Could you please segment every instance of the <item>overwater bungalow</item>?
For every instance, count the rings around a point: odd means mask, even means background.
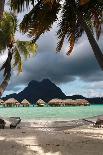
[[[57,99],[53,99],[48,102],[48,105],[53,106],[62,106],[63,104],[63,100],[61,99],[55,98]]]
[[[48,105],[53,106],[82,106],[80,105],[85,106],[90,105],[88,101],[84,99],[79,99],[75,100],[69,99],[61,100],[63,99],[53,99],[49,101]]]
[[[17,107],[20,107],[21,104],[18,102],[14,105]]]
[[[45,102],[41,99],[39,99],[36,103],[36,104],[38,107],[42,107],[45,106]]]
[[[3,105],[4,102],[1,98],[0,101],[0,105]]]
[[[30,102],[28,100],[24,99],[21,103],[22,106],[25,107],[29,107],[30,106]]]
[[[76,106],[76,104],[75,100],[70,99],[66,99],[64,100],[63,101],[63,106]]]
[[[77,99],[74,101],[78,104],[76,105],[82,106],[86,106],[91,104],[86,100],[84,99]]]
[[[85,106],[90,105],[88,101],[84,99],[78,99],[74,100],[70,99],[65,99],[67,100],[63,100],[63,102],[64,104],[62,105],[67,106]]]
[[[12,107],[17,106],[15,105],[19,103],[16,99],[12,98],[9,98],[11,99],[7,99],[3,104],[4,107]]]

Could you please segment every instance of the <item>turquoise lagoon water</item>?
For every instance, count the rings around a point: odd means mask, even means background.
[[[91,105],[89,106],[84,106],[68,107],[14,107],[6,108],[0,107],[0,116],[5,117],[12,117],[17,116],[15,117],[20,117],[24,120],[34,120],[32,119],[39,120],[69,120],[85,118],[91,117],[99,115],[102,115],[103,113],[103,105]]]

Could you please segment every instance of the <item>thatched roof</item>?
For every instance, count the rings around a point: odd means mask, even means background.
[[[76,99],[76,101],[85,102],[89,102],[85,99]]]
[[[9,98],[11,99],[8,99],[4,102],[8,104],[10,103],[11,105],[11,103],[14,104],[19,102],[15,99],[13,98]]]
[[[75,100],[70,99],[66,99],[62,101],[64,102],[63,103],[67,105],[75,105]]]
[[[35,103],[40,104],[45,104],[45,102],[41,99],[40,99]]]
[[[63,100],[61,99],[56,98],[51,100],[47,103],[52,104],[59,104],[63,103]]]
[[[48,102],[48,104],[53,105],[64,105],[62,106],[66,105],[70,106],[69,105],[75,106],[78,105],[76,106],[81,105],[89,105],[88,101],[84,99],[79,99],[75,100],[69,99],[61,100],[63,99],[59,99],[55,98],[57,99],[53,99]]]
[[[26,105],[30,105],[30,102],[28,100],[24,99],[21,103],[21,104]]]
[[[66,99],[62,101],[65,102],[69,102],[67,103],[71,102],[74,102],[74,100],[70,99]]]
[[[87,100],[83,99],[77,99],[75,100],[78,104],[83,105],[88,105],[89,103]]]
[[[18,103],[17,101],[16,105],[20,105],[19,101]]]

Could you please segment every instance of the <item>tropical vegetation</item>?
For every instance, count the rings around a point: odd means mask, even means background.
[[[58,38],[57,51],[60,51],[63,45],[65,38],[67,39],[70,45],[70,46],[67,52],[67,55],[71,54],[71,53],[76,42],[82,35],[85,32],[87,36],[94,53],[94,54],[102,70],[103,68],[103,55],[101,50],[98,45],[94,36],[95,32],[98,40],[100,36],[101,32],[101,27],[103,15],[103,0],[36,0],[38,1],[30,0],[11,0],[11,8],[16,11],[20,12],[24,10],[24,8],[29,6],[32,5],[32,8],[30,12],[24,16],[24,18],[20,25],[21,31],[30,35],[34,37],[33,41],[36,42],[39,37],[47,31],[49,31],[55,21],[59,21],[57,34]],[[59,16],[60,18],[58,19],[58,14],[62,14]]]
[[[3,92],[7,86],[11,76],[11,68],[17,66],[19,72],[23,71],[22,70],[22,64],[24,60],[25,59],[26,59],[30,56],[32,52],[35,53],[37,46],[35,43],[40,36],[51,29],[52,26],[55,21],[58,21],[58,29],[57,34],[58,38],[57,51],[61,51],[65,39],[67,39],[69,44],[69,48],[66,55],[70,55],[73,50],[74,46],[76,42],[82,35],[85,32],[92,48],[95,56],[102,70],[103,68],[103,54],[101,50],[98,45],[96,39],[98,40],[99,40],[101,33],[101,27],[103,20],[103,0],[35,0],[37,1],[31,0],[8,0],[12,10],[14,13],[24,11],[24,9],[29,7],[30,5],[31,9],[30,12],[25,15],[22,21],[19,26],[22,32],[27,34],[33,38],[31,41],[24,41],[16,40],[15,35],[15,33],[18,27],[17,20],[13,13],[9,13],[5,12],[4,11],[5,0],[0,0],[0,51],[1,53],[5,51],[5,49],[8,49],[8,54],[7,58],[5,62],[0,69],[4,71],[4,79],[1,85],[0,86],[0,94],[1,96]],[[95,40],[95,35],[96,33],[96,38]]]
[[[37,47],[38,46],[31,41],[25,41],[17,40],[15,36],[16,31],[18,26],[16,16],[15,16],[11,13],[4,12],[2,18],[0,22],[0,53],[2,54],[7,48],[7,58],[3,65],[2,66],[0,70],[3,70],[4,74],[4,79],[0,86],[0,97],[6,88],[10,79],[11,75],[11,70],[12,68],[17,66],[18,72],[22,72],[23,61],[25,60],[33,54],[35,54]]]

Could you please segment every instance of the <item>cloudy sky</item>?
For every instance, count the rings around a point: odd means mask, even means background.
[[[56,53],[56,47],[57,41],[56,30],[57,32],[56,24],[54,24],[50,32],[46,33],[39,39],[37,43],[38,45],[38,50],[37,54],[33,57],[27,60],[24,64],[23,72],[18,76],[16,71],[14,70],[8,87],[4,94],[4,95],[12,93],[21,91],[31,80],[36,80],[40,81],[45,78],[49,79],[62,89],[63,92],[67,95],[80,94],[87,97],[102,96],[103,96],[103,72],[98,65],[98,64],[93,54],[91,47],[85,34],[83,34],[83,35],[75,45],[75,47],[71,55],[70,56],[66,56],[65,52],[66,52],[69,46],[67,42],[65,41],[64,45],[61,52],[60,53]],[[102,51],[103,51],[103,36],[102,34],[98,43]],[[15,36],[19,39],[25,39],[25,35],[21,35],[18,31]],[[6,56],[6,51],[5,54],[0,56],[1,60],[0,64],[1,63],[5,60]],[[19,21],[21,21],[23,14],[21,16],[21,13],[18,17]]]

